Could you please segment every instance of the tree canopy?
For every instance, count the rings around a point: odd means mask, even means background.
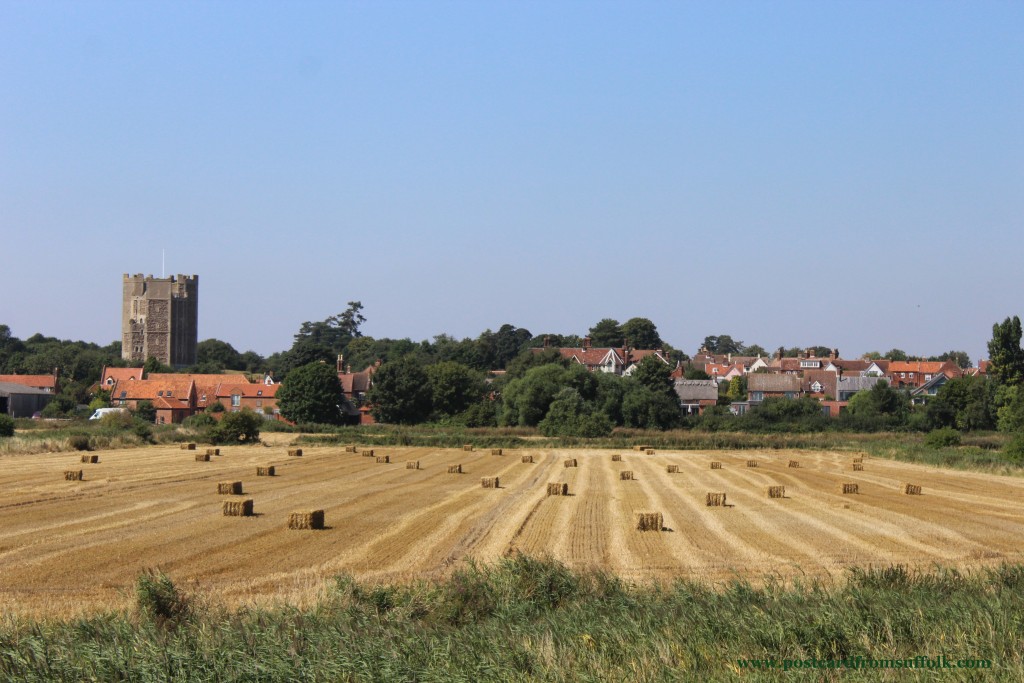
[[[342,424],[343,417],[339,407],[342,401],[342,389],[334,366],[318,362],[314,362],[299,367],[290,372],[278,390],[276,396],[281,415],[292,422],[299,423]]]
[[[373,377],[373,385],[367,394],[367,400],[370,405],[372,414],[379,422],[395,424],[413,424],[424,421],[429,417],[432,409],[432,393],[427,374],[414,357],[404,357],[398,360],[385,363],[377,370]]]

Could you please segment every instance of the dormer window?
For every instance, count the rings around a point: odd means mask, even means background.
[[[125,399],[127,395],[127,393],[126,391],[122,391],[121,393],[120,391],[120,397],[121,399]]]
[[[258,390],[257,392],[257,396],[262,396],[262,390]]]
[[[172,391],[170,390],[169,389],[166,393],[166,394],[168,397],[172,397],[173,395]]]
[[[161,390],[159,391],[158,392],[158,396],[161,397],[163,396],[163,391]]]

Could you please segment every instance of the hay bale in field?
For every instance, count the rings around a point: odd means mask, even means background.
[[[790,460],[788,464],[789,469],[790,468],[800,468],[800,461]]]
[[[726,506],[726,493],[722,492],[718,493],[714,492],[708,492],[706,495],[706,506]]]
[[[196,450],[196,444],[194,443],[182,443],[179,447],[183,450]]]
[[[269,466],[263,467],[257,466],[257,476],[275,476],[275,466]]]
[[[613,454],[611,457],[611,461],[614,462],[618,462],[622,461],[622,459],[621,454]]]
[[[499,481],[499,477],[485,477],[487,478],[482,478],[481,482],[483,488],[500,488]]]
[[[712,461],[710,464],[710,469],[722,469],[722,463],[718,461]]]
[[[852,467],[853,471],[863,471],[864,467],[862,463],[858,463],[856,462],[852,464]]]
[[[524,455],[521,459],[522,464],[523,463],[533,463],[535,458],[531,455]]]
[[[908,483],[906,483],[903,488],[904,488],[904,493],[908,495],[922,495],[922,487],[919,485],[915,485]]]
[[[857,456],[859,457],[854,457],[852,461],[854,463],[863,463],[863,456]]]
[[[651,448],[647,448],[649,449],[645,449],[645,454],[648,455],[653,455],[655,454],[655,450]]]
[[[356,453],[358,452],[356,446],[352,445],[347,445],[349,446],[345,446],[345,452],[348,453]]]
[[[219,456],[221,455],[220,450],[219,448],[207,448],[206,450],[206,454],[212,456]]]
[[[253,499],[244,499],[242,500],[228,500],[223,502],[222,509],[224,516],[253,516]]]
[[[767,494],[769,498],[785,498],[785,486],[768,486],[767,489]]]
[[[568,495],[568,483],[563,483],[552,482],[547,484],[547,496],[564,496]]]
[[[217,493],[220,494],[237,495],[242,494],[242,482],[238,481],[229,481],[227,482],[219,482],[217,486]]]
[[[499,456],[503,455],[502,449],[501,448],[497,448],[495,449],[491,449],[490,454],[493,456]]]
[[[564,460],[564,467],[569,468],[573,468],[577,467],[577,460],[574,458]]]
[[[747,461],[746,462],[746,467],[751,468],[757,468],[759,463],[755,460],[749,460]]]
[[[196,453],[195,457],[195,461],[202,462],[210,462],[210,456],[205,453]]]
[[[859,488],[858,484],[854,483],[843,483],[841,486],[841,490],[842,494],[859,494]]]
[[[91,464],[95,464],[99,462],[99,455],[81,455],[81,463]]]
[[[633,471],[620,471],[620,480],[626,481],[627,480],[634,480]]]
[[[390,456],[386,455],[382,456],[377,456],[376,458],[376,462],[379,463],[386,463],[384,464],[390,463]]]
[[[469,452],[473,452],[474,448],[472,444],[467,444],[463,445],[463,451]]]
[[[374,450],[372,449],[367,449],[360,452],[360,454],[364,457],[375,457],[374,454]]]
[[[667,473],[678,473],[679,471],[679,466],[677,465],[668,465],[666,469]]]
[[[64,471],[64,479],[68,481],[79,481],[83,480],[83,470]]]
[[[447,469],[448,473],[456,473],[460,474],[463,473],[462,466],[460,463],[455,465],[449,465]]]
[[[655,531],[660,532],[663,527],[663,517],[662,513],[652,512],[640,512],[638,516],[637,530],[642,531]]]
[[[312,510],[310,511],[292,512],[289,517],[288,528],[298,530],[311,529],[315,530],[324,529],[324,510]]]
[[[295,449],[287,449],[288,456],[295,457],[300,457],[304,454],[301,448],[297,448]]]
[[[407,461],[406,465],[406,469],[410,469],[419,470],[420,468],[419,461]]]
[[[650,445],[635,445],[631,448],[635,451],[638,451],[642,452],[652,448]]]

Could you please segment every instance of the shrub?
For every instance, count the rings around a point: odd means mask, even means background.
[[[154,405],[151,401],[143,400],[138,402],[134,412],[136,417],[149,423],[155,422],[156,418],[156,410]]]
[[[90,441],[88,436],[77,434],[69,437],[68,442],[71,449],[78,451],[86,451],[90,450]]]
[[[250,443],[259,441],[260,429],[263,423],[263,418],[249,409],[243,410],[226,414],[217,425],[210,429],[207,436],[213,444],[241,443]]]
[[[225,412],[225,407],[220,401],[216,401],[210,405],[207,410],[212,413],[221,413]]]
[[[217,420],[214,418],[207,412],[200,412],[185,419],[182,424],[186,427],[201,430],[209,428],[217,424]]]
[[[1012,440],[1004,447],[1003,452],[1004,456],[1013,463],[1020,464],[1024,464],[1024,431],[1014,436]]]
[[[0,414],[0,437],[10,437],[14,435],[15,425],[14,419],[5,414]]]
[[[944,427],[930,432],[925,436],[924,441],[926,445],[932,448],[942,448],[959,446],[962,440],[960,432],[955,429],[948,427]]]
[[[136,584],[136,603],[140,612],[160,625],[170,622],[174,623],[188,615],[189,611],[188,599],[180,592],[169,577],[161,572],[151,570],[147,570],[138,577]]]

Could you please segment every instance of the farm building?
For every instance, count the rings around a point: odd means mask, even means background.
[[[6,414],[12,417],[31,417],[35,412],[40,411],[52,400],[53,394],[44,390],[10,382],[0,382],[0,414]]]

